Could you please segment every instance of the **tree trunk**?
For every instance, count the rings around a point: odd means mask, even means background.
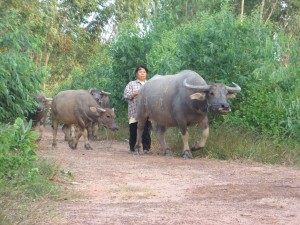
[[[276,1],[272,6],[271,10],[265,22],[265,26],[266,25],[273,13],[278,3],[278,0],[276,0]]]
[[[244,0],[242,0],[241,7],[241,21],[243,21],[244,11]]]
[[[47,69],[48,63],[50,56],[50,52],[46,52],[45,65],[45,69]],[[43,87],[44,92],[46,88],[46,84],[44,81],[43,86]]]
[[[265,0],[262,0],[261,9],[261,13],[260,11],[261,17],[262,20],[263,18],[263,13],[265,5]]]

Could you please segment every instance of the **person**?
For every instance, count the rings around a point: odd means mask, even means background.
[[[129,143],[130,151],[131,153],[135,151],[134,147],[136,143],[137,135],[137,118],[136,120],[137,112],[137,98],[139,89],[147,82],[146,78],[147,78],[148,69],[147,69],[146,65],[142,64],[137,66],[136,71],[135,69],[136,80],[132,81],[129,82],[126,86],[124,92],[124,97],[125,99],[128,103],[128,108],[129,130]],[[144,128],[142,136],[142,140],[143,150],[145,153],[149,152],[149,151],[151,147],[151,138],[150,133],[151,123],[148,119]]]

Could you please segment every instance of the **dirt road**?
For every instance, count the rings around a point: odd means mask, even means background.
[[[300,224],[300,170],[285,167],[212,160],[201,158],[190,160],[185,160],[181,158],[153,155],[135,156],[128,153],[127,143],[111,141],[90,142],[94,150],[83,150],[83,140],[80,140],[77,150],[70,150],[64,141],[62,133],[58,132],[58,150],[51,150],[52,134],[51,128],[47,128],[44,137],[40,143],[40,155],[58,162],[64,171],[70,171],[74,176],[73,183],[66,185],[68,189],[79,193],[78,198],[74,197],[66,200],[55,202],[55,206],[61,213],[60,217],[46,224],[95,225],[119,225],[123,224],[146,225],[172,224],[176,225],[193,224],[215,225],[220,224],[241,224],[246,225],[273,224],[296,225]]]

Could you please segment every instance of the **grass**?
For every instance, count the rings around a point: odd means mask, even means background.
[[[275,140],[271,138],[257,133],[253,131],[250,131],[239,128],[235,128],[229,127],[224,125],[212,130],[210,138],[207,144],[207,149],[208,157],[227,160],[230,159],[247,160],[251,160],[257,162],[269,164],[278,164],[292,166],[300,166],[300,152],[299,143],[295,140],[283,140],[279,143]]]
[[[11,224],[42,224],[47,220],[55,221],[60,219],[59,213],[56,210],[49,202],[53,202],[53,200],[59,200],[67,198],[68,194],[63,190],[63,186],[58,184],[64,183],[71,179],[70,174],[65,174],[60,171],[57,171],[58,167],[48,162],[40,160],[36,162],[35,168],[38,170],[38,174],[31,182],[19,183],[4,181],[0,181],[0,224],[10,225]],[[52,180],[54,176],[56,181]]]
[[[155,194],[153,190],[147,189],[142,189],[138,187],[130,186],[126,186],[122,187],[119,187],[121,188],[111,190],[112,193],[115,198],[118,198],[124,200],[143,199],[148,199],[154,196],[155,196]]]
[[[210,134],[204,149],[193,152],[194,157],[202,157],[223,160],[228,160],[253,161],[268,164],[275,164],[300,167],[300,145],[298,141],[290,139],[281,140],[280,143],[270,137],[265,136],[255,132],[235,127],[231,127],[227,125],[222,125],[214,129],[211,125]],[[183,147],[181,135],[178,128],[168,128],[165,134],[166,141],[170,148],[180,156],[181,156]],[[191,147],[195,143],[201,138],[201,129],[197,126],[189,127],[189,143]],[[121,126],[118,132],[118,139],[123,141],[127,138],[128,140],[128,125],[126,124]],[[151,135],[152,139],[152,151],[158,154],[162,154],[162,152],[156,138],[154,130],[153,130]]]

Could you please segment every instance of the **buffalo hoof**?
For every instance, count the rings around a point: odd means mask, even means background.
[[[203,149],[205,147],[196,147],[195,145],[191,147],[191,151],[195,151]]]
[[[68,141],[68,143],[69,147],[73,150],[77,149],[77,144],[73,144],[73,141]]]
[[[57,147],[57,144],[52,144],[52,148],[54,151]]]
[[[135,151],[134,150],[133,155],[137,155],[138,156],[143,155],[143,152],[141,151]]]
[[[193,156],[190,150],[185,150],[183,156],[184,159],[192,159],[193,157]]]
[[[95,136],[91,136],[90,135],[89,140],[93,141],[97,141],[97,137]]]
[[[167,148],[164,152],[164,155],[167,156],[175,156],[174,152],[172,150],[168,149]]]
[[[86,150],[93,150],[93,149],[89,144],[85,144],[84,146]]]
[[[144,153],[142,149],[141,151],[141,147],[137,146],[134,147],[135,152],[134,150],[134,155],[143,155]]]

